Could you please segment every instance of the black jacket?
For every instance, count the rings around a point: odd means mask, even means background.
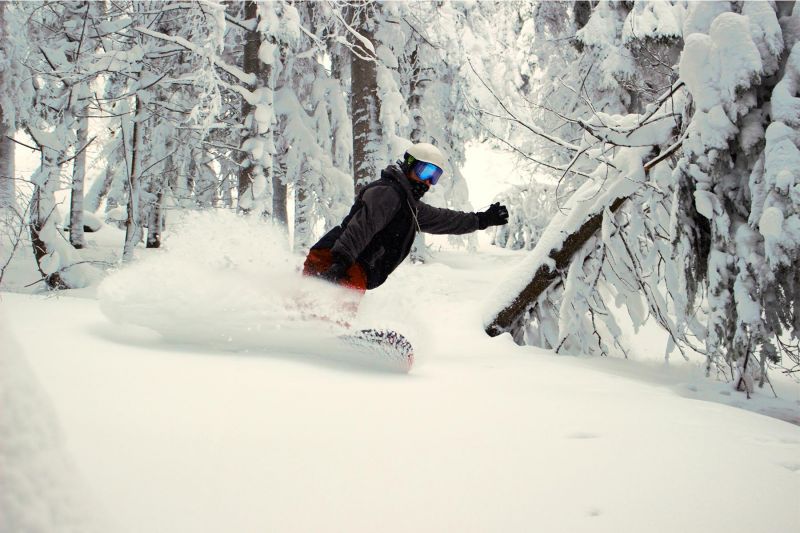
[[[478,216],[474,213],[468,213],[433,207],[413,198],[408,180],[399,167],[392,164],[381,172],[381,178],[362,189],[349,213],[339,226],[332,229],[315,244],[312,249],[326,248],[352,262],[356,261],[363,267],[367,275],[367,289],[379,287],[409,254],[417,231],[435,234],[464,234],[478,230]]]

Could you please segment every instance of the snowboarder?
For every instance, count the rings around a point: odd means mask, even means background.
[[[420,142],[409,147],[401,160],[383,170],[380,178],[363,188],[358,195],[349,213],[338,226],[331,230],[312,246],[304,263],[304,275],[317,277],[352,289],[362,294],[367,290],[380,286],[408,255],[418,231],[435,234],[465,234],[491,226],[508,224],[508,209],[496,202],[483,212],[469,213],[433,207],[420,201],[423,195],[441,178],[446,159],[434,145]]]

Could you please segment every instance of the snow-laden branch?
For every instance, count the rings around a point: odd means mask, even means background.
[[[351,46],[351,50],[363,60],[375,60],[376,54],[374,47],[370,41],[347,23],[338,11],[334,7],[331,11],[334,15],[342,24],[345,28],[349,32],[364,45],[360,47],[368,53],[366,57],[357,52],[354,46]],[[345,40],[347,39],[342,38],[342,44],[350,45],[350,43]]]
[[[597,185],[590,182],[576,192],[569,202],[573,209],[569,213],[557,215],[546,229],[536,247],[531,252],[530,260],[523,262],[519,276],[514,276],[514,283],[502,289],[496,297],[503,307],[488,318],[485,332],[493,337],[515,329],[547,290],[559,278],[559,272],[570,266],[573,256],[602,228],[603,212],[607,209],[614,214],[632,195],[650,170],[679,150],[683,143],[685,135],[657,156],[639,168],[640,180],[636,180],[624,175],[618,177],[619,188],[612,185],[606,188],[598,198]],[[517,280],[524,279],[532,274],[525,286],[520,287]],[[580,201],[585,201],[585,207],[581,208]]]
[[[252,73],[247,73],[235,66],[227,63],[218,57],[208,53],[189,41],[179,36],[172,36],[159,32],[151,30],[142,26],[138,26],[133,29],[148,36],[176,44],[203,57],[208,58],[214,65],[235,77],[244,83],[251,85],[256,84],[256,76]]]

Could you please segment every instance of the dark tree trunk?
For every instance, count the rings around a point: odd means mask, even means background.
[[[592,2],[588,0],[578,0],[574,2],[573,12],[573,16],[576,28],[579,30],[586,26],[592,14]]]
[[[271,200],[273,183],[271,153],[262,153],[256,160],[251,153],[245,153],[239,176],[239,210],[247,213],[255,207],[261,208],[263,217],[271,217],[273,205]],[[249,88],[254,91],[259,88],[272,89],[272,66],[263,63],[258,55],[262,44],[261,34],[256,30],[247,33],[244,49],[243,66],[244,72],[255,75],[255,84]],[[271,124],[264,124],[257,122],[255,114],[255,106],[243,100],[242,107],[242,115],[249,129],[247,136],[243,141],[254,138],[265,146],[272,143],[265,142],[273,133]],[[259,18],[258,11],[258,2],[248,0],[244,5],[244,15],[246,20],[257,26]],[[264,191],[259,193],[259,198],[256,198],[253,188],[255,180],[262,175],[266,183]],[[272,97],[270,92],[262,92],[261,99],[256,105],[272,108]],[[258,200],[258,206],[253,205]]]
[[[377,67],[371,52],[364,47],[356,45],[359,52],[351,55],[351,105],[352,115],[354,186],[356,193],[379,175],[375,154],[381,142],[382,134],[379,121],[380,103],[377,90]],[[372,7],[366,4],[358,15],[352,8],[349,18],[354,29],[370,42],[374,41],[372,11]]]
[[[149,192],[156,198],[148,213],[146,248],[160,248],[161,244],[161,236],[164,226],[164,216],[163,209],[165,197],[165,189],[169,188],[169,183],[172,181],[170,177],[174,172],[174,160],[171,154],[164,160],[162,174],[151,183],[151,188]]]
[[[260,63],[258,52],[261,45],[261,39],[258,31],[248,31],[246,37],[243,56],[243,68],[245,72],[254,74],[258,77]],[[249,155],[244,155],[239,171],[238,190],[240,210],[249,213],[250,207],[242,208],[242,199],[248,195],[253,196],[252,186],[254,179],[254,165]],[[249,0],[244,3],[244,19],[257,25],[258,17],[257,2]],[[246,100],[242,99],[241,113],[244,120],[252,120],[251,115],[255,107]]]
[[[150,209],[148,217],[148,230],[146,242],[146,248],[160,248],[161,244],[161,238],[163,219],[163,209],[164,193],[162,187],[156,194],[155,204]]]
[[[410,136],[410,140],[415,143],[422,142],[430,142],[431,140],[425,133],[425,123],[421,108],[423,92],[428,80],[423,78],[423,73],[418,60],[420,52],[420,47],[423,45],[418,45],[412,52],[410,58],[410,64],[411,74],[409,84],[409,93],[408,104],[409,110],[413,124]]]

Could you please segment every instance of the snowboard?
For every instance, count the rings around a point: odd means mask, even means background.
[[[351,331],[338,335],[337,339],[345,350],[345,354],[353,358],[366,366],[379,369],[407,373],[411,370],[414,360],[414,351],[413,347],[406,337],[396,331],[388,329],[374,329],[370,328]]]

